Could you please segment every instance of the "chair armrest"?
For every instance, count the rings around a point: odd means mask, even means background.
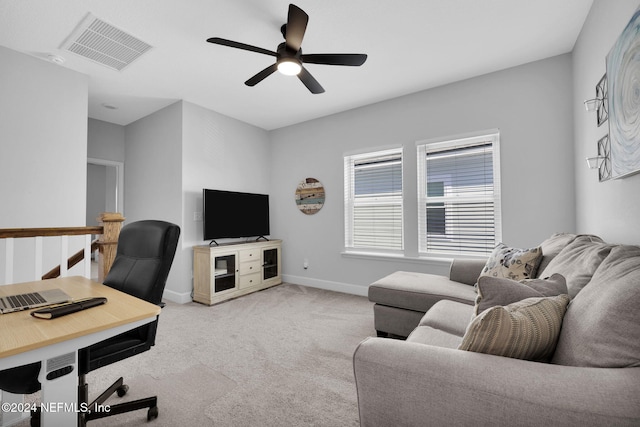
[[[353,357],[361,427],[397,425],[410,426],[490,425],[565,426],[640,425],[640,367],[617,369],[571,367],[534,362],[383,338],[368,338],[359,345]]]
[[[450,269],[449,276],[450,280],[451,280],[470,285],[475,285],[480,274],[486,263],[487,259],[453,259]]]

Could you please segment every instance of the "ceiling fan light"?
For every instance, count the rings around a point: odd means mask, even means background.
[[[301,65],[299,62],[292,59],[285,59],[278,62],[277,68],[280,73],[291,76],[296,75],[300,73],[302,69]]]

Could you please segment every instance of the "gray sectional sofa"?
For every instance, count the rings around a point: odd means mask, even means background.
[[[596,236],[558,233],[528,251],[542,253],[528,267],[519,271],[526,277],[496,274],[485,260],[453,262],[449,277],[407,272],[396,272],[372,284],[369,289],[369,298],[374,304],[375,326],[379,336],[366,339],[356,349],[353,359],[361,426],[464,426],[469,425],[576,426],[640,426],[640,246],[607,244]],[[387,335],[407,340],[382,338]],[[503,304],[491,306],[503,298]]]

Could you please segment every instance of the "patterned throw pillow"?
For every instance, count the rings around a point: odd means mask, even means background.
[[[468,326],[459,349],[464,350],[514,358],[537,361],[548,361],[554,352],[562,324],[563,317],[570,299],[568,295],[564,294],[560,296],[536,298],[530,298],[505,306],[495,306],[483,312],[473,320]]]
[[[525,249],[511,248],[503,243],[499,243],[494,249],[480,275],[481,276],[488,276],[506,278],[517,281],[525,279],[531,279],[536,277],[536,274],[543,255],[540,247]]]
[[[478,279],[477,294],[474,310],[476,316],[485,310],[495,306],[502,306],[517,302],[527,298],[555,296],[568,293],[565,277],[559,274],[554,274],[550,277],[542,279],[527,279],[519,281],[488,276],[482,276]]]

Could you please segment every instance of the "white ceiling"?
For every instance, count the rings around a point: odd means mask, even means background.
[[[89,116],[123,126],[181,99],[263,128],[270,130],[460,80],[568,52],[572,50],[593,1],[587,0],[296,0],[295,4],[311,16],[302,45],[305,53],[367,53],[369,58],[361,68],[306,64],[307,68],[327,91],[322,94],[312,95],[297,78],[275,73],[254,87],[244,86],[244,81],[275,61],[274,57],[207,43],[208,37],[220,37],[273,50],[283,41],[279,27],[286,22],[289,1],[281,0],[37,0],[0,0],[0,45],[42,58],[54,53],[67,59],[62,66],[89,75]],[[122,71],[115,71],[58,48],[88,12],[152,45],[153,49]],[[104,108],[104,103],[117,106],[116,111]]]

